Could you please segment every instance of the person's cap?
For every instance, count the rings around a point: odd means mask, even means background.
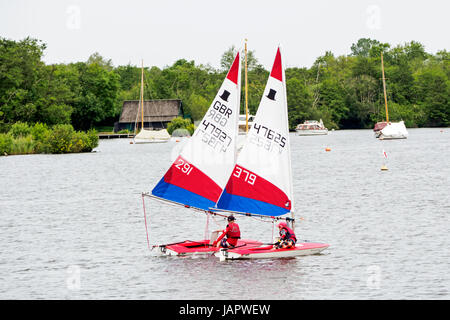
[[[227,217],[227,220],[230,221],[236,220],[234,219],[236,218],[232,215],[231,215]]]

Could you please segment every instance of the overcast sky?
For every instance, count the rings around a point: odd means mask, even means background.
[[[443,49],[450,50],[450,1],[446,0],[396,0],[385,1],[377,0],[317,0],[311,1],[267,0],[170,0],[148,1],[129,0],[125,1],[85,0],[0,0],[0,37],[19,40],[29,36],[42,40],[47,46],[44,58],[45,63],[54,63],[84,61],[94,52],[98,52],[104,57],[112,60],[115,66],[128,64],[139,65],[142,58],[145,65],[163,67],[171,64],[181,58],[194,61],[198,64],[208,64],[219,68],[221,55],[232,45],[244,47],[244,39],[248,37],[248,48],[255,51],[257,59],[266,69],[270,68],[278,44],[282,45],[287,67],[310,67],[318,56],[323,55],[328,49],[336,55],[349,54],[351,45],[360,38],[367,37],[396,45],[414,40],[424,44],[427,52],[435,53]]]

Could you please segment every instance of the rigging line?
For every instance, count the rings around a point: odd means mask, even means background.
[[[272,223],[272,221],[276,220],[270,217],[257,217],[251,216],[249,217],[255,220],[262,221],[260,222]],[[269,222],[268,219],[271,219]]]
[[[223,228],[221,226],[216,220],[214,215],[211,215],[213,219],[214,223],[216,223],[216,224],[219,228]]]
[[[222,209],[214,208],[210,207],[210,212],[213,212],[218,215],[220,215],[215,212],[223,212],[227,213],[236,214],[242,215],[250,217],[261,217],[261,219],[265,218],[266,219],[283,220],[290,221],[295,221],[295,219],[294,218],[275,216],[269,216],[257,214],[248,213],[236,211]]]
[[[147,193],[142,192],[142,196],[146,196],[150,198],[152,198],[160,202],[166,203],[175,207],[182,207],[194,210],[202,213],[209,214],[216,216],[227,217],[227,215],[214,212],[210,210],[207,210],[187,205],[174,201],[173,201],[166,199]]]
[[[206,218],[205,233],[204,238],[208,240],[209,240],[209,219],[210,215],[207,215]]]
[[[274,234],[275,224],[273,219],[272,221],[272,236],[271,240],[273,243],[274,239]]]
[[[147,240],[148,249],[151,250],[149,240],[148,230],[146,214],[145,203],[144,196],[142,195],[143,206],[144,216],[146,232]]]

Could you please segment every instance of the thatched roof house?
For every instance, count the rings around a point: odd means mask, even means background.
[[[149,129],[157,129],[166,128],[168,123],[178,116],[183,116],[181,100],[177,99],[163,99],[161,100],[144,100],[144,128]],[[139,100],[128,100],[123,102],[123,107],[119,121],[115,123],[114,128],[115,132],[125,129],[132,131],[134,131],[136,121],[139,123],[137,128],[140,128],[141,120],[141,111],[138,115],[139,105]]]

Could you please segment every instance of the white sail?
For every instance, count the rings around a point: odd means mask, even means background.
[[[238,53],[224,81],[210,107],[196,129],[193,135],[183,148],[175,161],[164,176],[152,191],[153,195],[182,204],[207,210],[215,205],[233,169],[236,157],[236,143],[240,102],[240,59]]]
[[[226,210],[272,216],[278,216],[293,211],[293,194],[287,106],[287,101],[284,71],[280,48],[278,48],[273,67],[266,86],[263,96],[244,145],[238,156],[234,170],[218,203],[217,208]]]

